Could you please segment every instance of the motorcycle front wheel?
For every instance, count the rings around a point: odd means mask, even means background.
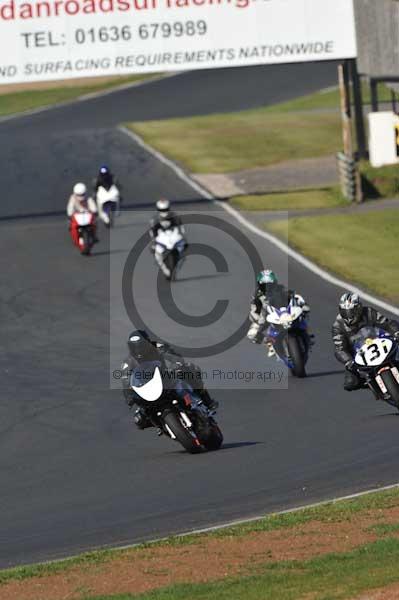
[[[84,229],[81,235],[83,239],[83,243],[81,247],[81,254],[84,255],[88,256],[90,254],[91,246],[91,237],[89,231],[86,229]]]
[[[165,264],[168,269],[170,273],[170,276],[165,278],[169,279],[167,280],[173,281],[175,278],[177,261],[175,253],[173,251],[168,254],[168,255],[165,260]]]
[[[215,422],[210,429],[210,432],[206,439],[202,440],[202,444],[207,450],[212,451],[218,450],[221,446],[223,442],[223,435],[218,425]]]
[[[381,373],[381,377],[387,389],[388,393],[393,401],[399,410],[399,385],[390,370],[387,370]]]
[[[179,416],[176,413],[170,412],[164,417],[164,422],[173,433],[175,436],[177,441],[183,446],[186,451],[190,453],[195,454],[200,452],[202,448],[200,443],[198,439],[192,436],[190,432],[184,427],[180,420]]]
[[[288,348],[293,366],[292,365],[291,371],[293,375],[299,378],[303,378],[306,377],[305,365],[305,361],[304,356],[302,352],[298,338],[295,336],[291,336],[289,335],[287,340]]]

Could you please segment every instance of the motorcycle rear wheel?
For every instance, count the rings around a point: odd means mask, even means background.
[[[198,439],[193,437],[188,430],[184,427],[176,413],[170,412],[164,418],[164,422],[170,429],[176,437],[176,439],[184,448],[188,452],[194,454],[199,453],[202,449],[201,445]]]
[[[289,351],[293,365],[291,369],[292,374],[298,378],[302,378],[306,377],[305,362],[304,357],[299,344],[298,338],[293,336],[289,335],[287,340],[288,346]]]

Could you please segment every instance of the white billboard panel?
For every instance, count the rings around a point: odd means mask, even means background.
[[[48,80],[90,76],[205,68],[352,58],[356,56],[355,30],[352,0],[0,0],[0,83],[7,83]]]

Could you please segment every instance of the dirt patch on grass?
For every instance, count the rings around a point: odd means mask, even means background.
[[[399,596],[399,584],[395,583],[380,589],[368,592],[365,593],[352,600],[398,600]]]
[[[372,526],[383,523],[387,525],[399,523],[399,507],[383,510],[374,510],[352,516],[350,520],[326,522],[314,521],[298,526],[266,532],[258,532],[243,536],[220,537],[202,536],[187,544],[147,547],[116,553],[115,557],[103,563],[76,566],[61,573],[32,578],[20,581],[11,581],[0,586],[0,600],[76,600],[87,594],[95,595],[123,593],[139,593],[181,582],[200,583],[220,579],[228,576],[253,574],[264,564],[285,560],[304,560],[332,552],[345,552],[378,539],[378,535]],[[399,597],[397,586],[395,596],[373,596],[371,600],[385,600]]]

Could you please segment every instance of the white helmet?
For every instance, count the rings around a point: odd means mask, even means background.
[[[85,196],[85,195],[87,191],[86,185],[83,183],[76,183],[73,188],[73,193],[77,196]]]
[[[157,201],[156,206],[157,210],[160,212],[165,212],[169,211],[170,207],[170,201],[166,199],[161,199]]]

